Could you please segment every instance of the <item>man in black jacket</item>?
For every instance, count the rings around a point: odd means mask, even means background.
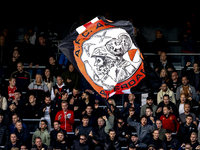
[[[180,146],[180,144],[178,140],[172,137],[172,133],[171,130],[167,129],[165,134],[166,138],[162,143],[162,148],[165,150],[174,149],[178,149]]]
[[[90,148],[87,142],[87,136],[83,134],[81,135],[80,136],[79,140],[76,140],[73,146],[72,150],[89,150]]]
[[[108,135],[105,139],[104,146],[104,150],[121,150],[121,145],[120,140],[119,142],[117,135],[116,137],[116,133],[114,129],[111,129],[109,132],[109,137]]]
[[[190,136],[192,132],[196,132],[197,134],[197,128],[195,124],[193,122],[193,117],[191,115],[187,115],[186,120],[186,122],[181,124],[179,127],[178,136],[181,143],[189,143],[190,141]]]
[[[160,148],[162,146],[162,142],[159,138],[159,130],[157,129],[155,129],[152,134],[153,134],[153,137],[148,139],[147,146],[152,145],[154,145],[156,150]]]
[[[11,150],[12,147],[16,147],[20,148],[20,147],[22,144],[20,140],[17,140],[17,135],[15,133],[11,133],[10,138],[10,140],[6,142],[4,149],[5,150]]]

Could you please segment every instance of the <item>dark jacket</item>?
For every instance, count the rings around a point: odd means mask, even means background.
[[[0,124],[0,145],[5,145],[6,142],[9,141],[9,132],[7,126],[6,126],[1,123]]]
[[[89,143],[84,144],[80,144],[80,142],[79,141],[75,141],[73,146],[72,150],[89,150],[90,148],[88,144]]]
[[[53,148],[54,149],[66,150],[66,147],[69,149],[67,142],[65,140],[65,143],[62,143],[57,141],[53,141],[52,143],[51,141],[51,145]]]
[[[171,145],[170,149],[173,149],[178,150],[179,146],[180,148],[180,143],[177,139],[173,138],[172,139],[171,141]],[[164,140],[162,143],[162,148],[165,150],[167,150],[167,140]]]
[[[120,141],[116,138],[115,137],[114,141],[111,141],[110,137],[108,135],[105,139],[104,144],[104,150],[121,150],[121,146]],[[114,148],[116,149],[113,149]]]
[[[21,131],[19,133],[16,127],[14,131],[14,132],[17,136],[17,139],[21,141],[23,145],[24,144],[27,145],[29,141],[30,134],[28,130],[29,129],[27,129],[23,127]]]
[[[16,145],[12,146],[12,144],[10,140],[8,141],[7,141],[5,145],[4,150],[11,150],[12,147],[18,147],[20,150],[21,144],[22,146],[22,142],[18,140],[17,139]]]
[[[41,150],[43,148],[46,150],[47,150],[48,147],[46,146],[48,145],[42,144],[42,148],[40,149],[38,149],[36,145],[33,145],[32,148],[36,148],[37,150]]]
[[[55,129],[50,132],[51,142],[52,144],[52,142],[57,140],[57,133],[61,131],[63,132],[64,136],[64,138],[65,142],[67,138],[67,134],[66,131],[60,128],[60,130],[59,131],[55,130]]]
[[[167,60],[166,64],[164,66],[161,61],[157,61],[154,65],[154,69],[158,68],[158,71],[156,72],[160,73],[162,69],[166,69],[167,70],[169,68],[173,69],[174,72],[175,70],[175,69],[171,61]]]

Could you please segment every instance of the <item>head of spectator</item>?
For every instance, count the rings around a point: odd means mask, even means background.
[[[41,85],[42,83],[42,78],[41,74],[36,74],[35,78],[36,82],[37,85]]]
[[[163,83],[161,86],[161,90],[164,92],[166,92],[168,89],[168,87],[166,83]]]
[[[190,141],[192,145],[193,144],[197,142],[197,133],[196,132],[192,132],[190,137]]]
[[[46,45],[46,40],[42,34],[39,38],[39,44],[42,46]]]
[[[2,35],[0,35],[0,46],[4,46],[5,42],[5,37]]]
[[[55,122],[54,120],[54,129],[58,131],[60,130],[60,125],[61,125],[60,121],[56,120]]]
[[[193,120],[193,119],[192,115],[187,115],[186,118],[186,122],[187,126],[190,126],[192,124]]]
[[[69,72],[73,72],[74,71],[74,67],[71,63],[69,66]]]
[[[13,54],[13,61],[15,61],[20,57],[20,53],[19,53],[18,49],[14,49]]]
[[[148,150],[156,150],[154,145],[152,144],[151,143],[148,147]]]
[[[57,76],[57,82],[58,86],[59,86],[63,85],[63,80],[61,76]]]
[[[110,129],[109,132],[109,136],[111,141],[114,141],[116,134],[115,130],[114,129]]]
[[[0,114],[0,124],[3,120],[3,116],[4,115]]]
[[[79,140],[80,144],[86,144],[87,138],[88,137],[84,134],[80,135],[80,136]]]
[[[45,98],[44,103],[45,101],[46,106],[50,106],[51,104],[51,99],[49,95],[46,95]]]
[[[152,106],[153,102],[153,100],[151,96],[148,96],[146,102],[147,105],[148,103],[148,106]]]
[[[189,81],[187,77],[188,76],[183,76],[182,78],[182,82],[183,86],[187,86]]]
[[[185,104],[186,100],[186,97],[184,93],[181,93],[180,96],[180,100],[181,104]]]
[[[131,140],[134,144],[135,143],[138,141],[138,137],[137,134],[132,134],[131,136]]]
[[[169,96],[170,95],[165,94],[163,97],[163,101],[165,105],[168,105],[170,101]]]
[[[111,105],[116,106],[116,104],[114,100],[115,99],[108,99],[108,103]]]
[[[40,125],[41,131],[45,131],[43,130],[47,129],[47,121],[45,120],[41,120]]]
[[[172,137],[172,131],[170,129],[166,129],[166,130],[165,134],[167,141],[171,141]]]
[[[42,149],[42,141],[40,137],[36,137],[35,142],[35,146],[36,144],[37,149]]]
[[[55,60],[54,56],[50,56],[52,57],[49,57],[49,64],[51,65],[55,65],[56,60]]]
[[[157,140],[158,140],[159,136],[159,129],[154,129],[153,133],[152,134],[154,139]]]
[[[169,105],[165,105],[163,108],[163,113],[167,118],[169,116],[170,112],[170,106]]]
[[[9,86],[13,88],[16,84],[16,79],[14,77],[10,77],[9,80]]]
[[[78,97],[79,93],[80,95],[80,90],[77,88],[73,88],[73,89],[72,93],[75,98]]]
[[[177,82],[178,78],[178,73],[175,71],[173,71],[171,75],[171,78],[173,82]]]
[[[29,101],[30,105],[34,106],[36,103],[36,99],[34,95],[32,93],[29,97]]]
[[[132,103],[133,104],[135,99],[135,95],[133,94],[129,94],[128,97],[129,103]]]
[[[14,93],[14,98],[16,99],[13,99],[19,101],[21,97],[21,92],[19,90],[15,90]]]
[[[61,94],[61,100],[67,100],[68,98],[68,93],[64,91],[62,91]]]
[[[63,111],[63,112],[67,112],[68,108],[68,102],[66,101],[62,101],[61,103],[61,107]]]
[[[123,119],[121,118],[119,118],[117,124],[118,128],[123,128],[125,125],[125,123]]]
[[[17,147],[12,147],[11,150],[19,150],[19,148]]]
[[[11,112],[15,112],[17,108],[16,103],[14,102],[12,102],[9,107],[9,108]]]
[[[15,133],[11,133],[10,136],[10,140],[13,145],[15,145],[17,142],[17,135]]]
[[[127,150],[136,150],[136,149],[135,145],[131,143],[131,145],[130,143],[128,147],[129,149]]]
[[[82,123],[84,127],[87,127],[89,123],[89,117],[85,115],[85,116],[82,117]]]
[[[156,39],[160,39],[164,36],[163,35],[161,30],[156,30]]]
[[[45,82],[49,82],[50,84],[51,80],[53,83],[53,77],[51,76],[51,72],[49,68],[46,68],[44,72],[44,78]]]
[[[190,112],[190,107],[191,107],[189,103],[185,103],[184,106],[184,110],[185,114],[189,114]]]
[[[64,133],[61,131],[60,130],[57,134],[57,141],[59,142],[63,142],[64,140]]]
[[[98,122],[98,126],[101,127],[105,124],[105,122],[103,118],[101,117],[99,117],[97,121]]]
[[[160,76],[163,80],[164,78],[164,81],[167,81],[168,77],[168,73],[166,69],[162,69],[160,72]]]
[[[153,115],[153,111],[151,107],[147,107],[146,110],[146,116],[149,117]]]
[[[21,145],[20,150],[27,150],[26,145]]]
[[[18,64],[17,62],[17,69],[21,74],[23,71],[24,67],[22,63],[23,62],[19,62]]]
[[[89,100],[90,95],[89,92],[86,92],[82,93],[82,97],[81,95],[82,100],[86,101],[90,101]]]
[[[161,52],[160,59],[163,63],[164,62],[168,59],[167,58],[166,52]]]
[[[25,33],[23,38],[25,42],[26,41],[28,43],[30,43],[29,38],[30,40],[30,37],[28,33],[26,33],[26,35]]]
[[[140,119],[141,124],[142,126],[146,126],[147,122],[147,116],[146,115],[142,115]]]
[[[17,121],[19,121],[19,117],[15,112],[12,116],[12,120],[13,124],[16,124]]]
[[[162,127],[162,121],[159,119],[157,119],[156,122],[157,129],[159,129],[159,131]]]
[[[129,107],[129,115],[133,116],[135,112],[135,108],[133,107]]]
[[[19,133],[22,129],[24,127],[22,126],[22,122],[18,120],[15,125],[16,128]]]
[[[193,69],[194,73],[199,73],[199,62],[194,62],[193,65]]]
[[[87,105],[85,110],[87,115],[90,116],[92,115],[93,109],[91,105]]]

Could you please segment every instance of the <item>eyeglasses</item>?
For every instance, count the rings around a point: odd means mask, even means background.
[[[120,122],[118,121],[119,124],[123,124],[123,122]]]
[[[80,138],[80,140],[84,140],[86,139]]]

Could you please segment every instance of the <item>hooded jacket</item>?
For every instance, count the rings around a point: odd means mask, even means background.
[[[42,141],[42,143],[48,146],[50,146],[50,136],[48,130],[46,129],[42,131],[40,130],[42,129],[37,129],[34,133],[32,137],[32,145],[36,144],[35,143],[35,141],[36,137],[40,137]]]

